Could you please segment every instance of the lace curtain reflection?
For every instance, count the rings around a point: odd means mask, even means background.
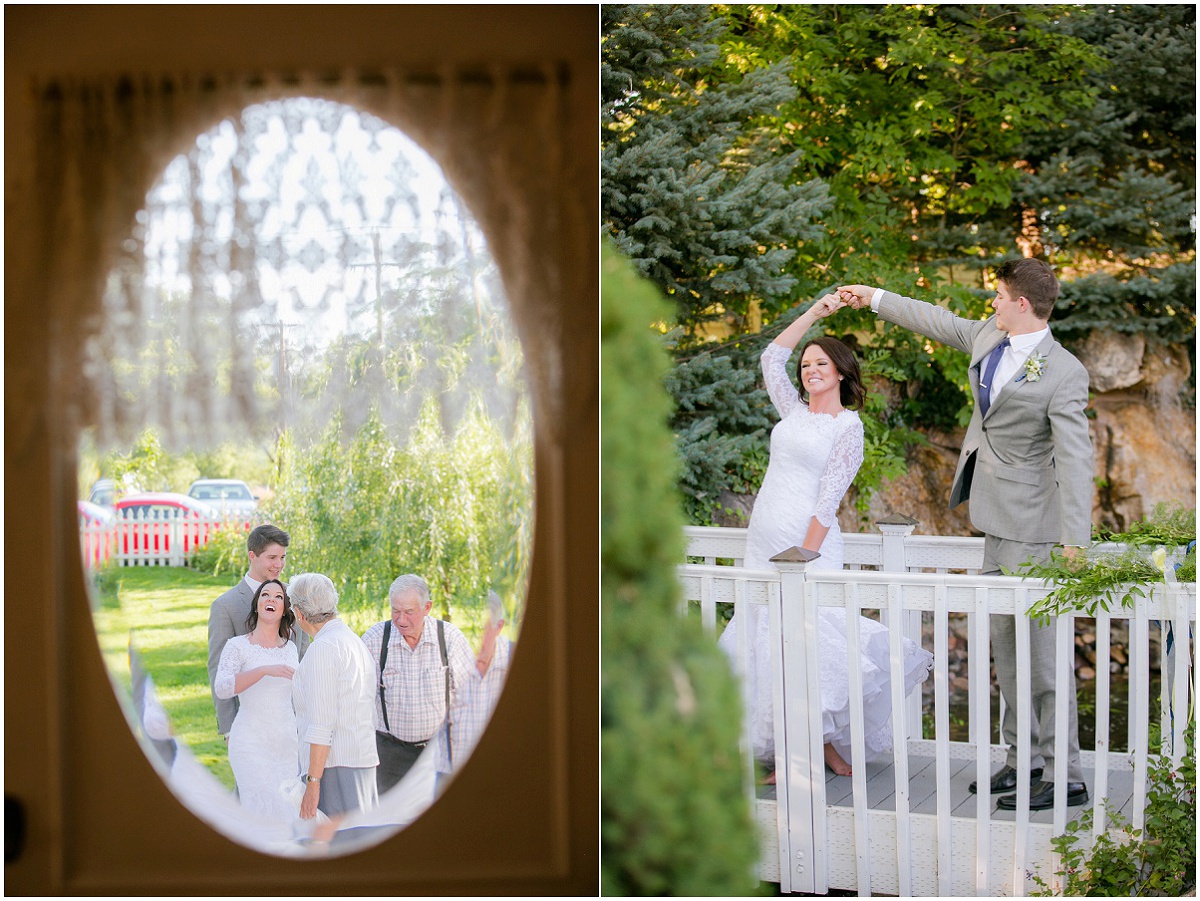
[[[425,390],[438,394],[448,371],[473,367],[488,355],[490,372],[520,369],[520,355],[464,346],[456,359],[429,360],[427,333],[441,306],[466,311],[485,334],[504,330],[492,299],[501,296],[499,273],[482,262],[484,241],[463,211],[468,206],[482,229],[510,296],[522,297],[513,312],[519,332],[554,330],[560,278],[537,253],[562,231],[550,189],[561,177],[562,77],[554,67],[527,71],[341,74],[327,77],[234,78],[123,78],[105,82],[60,82],[39,86],[37,185],[49,200],[39,231],[40,302],[54,322],[56,396],[69,398],[67,436],[90,425],[101,442],[126,442],[148,421],[158,425],[168,443],[204,443],[274,427],[289,416],[285,352],[303,353],[343,330],[383,349],[404,346]],[[552,341],[524,341],[525,367],[536,405],[555,405],[560,367]],[[465,202],[447,192],[430,197],[398,148],[393,125],[430,151]],[[381,378],[361,386],[396,422],[412,415],[412,399],[392,395]],[[328,397],[365,369],[350,358],[331,378]],[[298,311],[315,323],[308,334],[288,335],[280,322]],[[455,333],[437,335],[441,345],[454,345]]]

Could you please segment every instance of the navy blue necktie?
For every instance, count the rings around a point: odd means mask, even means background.
[[[991,402],[990,398],[992,381],[1005,349],[1010,346],[1010,339],[1006,336],[991,353],[986,363],[983,376],[980,382],[980,398],[981,416],[986,416]]]

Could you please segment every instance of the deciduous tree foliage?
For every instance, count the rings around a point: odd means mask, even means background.
[[[602,623],[601,740],[602,768],[601,805],[602,895],[745,895],[754,891],[755,829],[743,788],[744,771],[738,749],[741,704],[729,665],[710,637],[702,634],[697,617],[680,617],[675,567],[683,558],[682,516],[675,481],[676,457],[667,424],[671,403],[660,383],[670,362],[650,324],[669,312],[651,284],[638,278],[616,252],[604,249],[601,316],[602,383],[601,562]]]
[[[620,177],[605,175],[605,220],[626,246],[638,220],[622,204],[665,183],[655,173],[689,171],[687,149],[733,134],[734,119],[691,115],[726,89],[786,73],[791,89],[772,87],[772,105],[739,109],[739,139],[774,148],[771,164],[789,163],[780,185],[823,186],[821,207],[777,244],[788,256],[761,254],[759,262],[780,265],[774,289],[729,289],[717,302],[711,289],[715,268],[696,265],[686,283],[643,261],[642,270],[682,305],[681,374],[671,382],[681,413],[675,425],[687,467],[683,479],[696,520],[710,518],[718,491],[751,482],[765,452],[766,429],[749,426],[765,399],[748,393],[749,411],[730,405],[716,383],[747,367],[755,374],[760,342],[829,286],[849,282],[873,284],[943,304],[962,316],[984,316],[994,289],[987,275],[1003,258],[1038,254],[1056,266],[1065,288],[1052,325],[1068,342],[1102,326],[1143,333],[1151,346],[1182,343],[1194,353],[1195,9],[1191,6],[959,4],[890,5],[784,4],[671,8],[655,13],[626,6],[605,11],[605,160]],[[843,311],[822,326],[836,335],[856,334],[869,375],[901,383],[875,417],[887,423],[875,446],[893,463],[915,427],[964,425],[971,408],[963,355],[877,321],[869,312]],[[693,191],[685,217],[654,219],[654,260],[706,261],[691,246],[693,222],[707,222],[717,195]],[[696,326],[723,310],[733,336],[699,354],[707,334]],[[763,337],[747,337],[749,311],[762,313]],[[867,461],[863,484],[877,484],[883,473]],[[634,155],[617,145],[648,146]]]
[[[950,4],[869,6],[839,4],[730,7],[727,14],[736,20],[723,50],[731,66],[747,72],[786,60],[797,93],[773,124],[782,141],[802,152],[798,176],[826,180],[838,203],[826,219],[826,256],[796,275],[800,284],[814,287],[837,280],[850,270],[872,275],[876,282],[919,264],[929,266],[931,278],[947,258],[963,266],[963,258],[1002,256],[1013,251],[1010,234],[992,244],[991,221],[1008,213],[1015,184],[1022,178],[1018,151],[1027,135],[1049,129],[1069,111],[1089,102],[1089,86],[1078,82],[1078,73],[1098,57],[1083,41],[1048,33],[1054,7]]]
[[[494,588],[506,601],[520,596],[526,585],[531,543],[532,467],[530,435],[507,440],[479,402],[470,405],[452,434],[443,433],[436,399],[428,398],[410,432],[402,436],[387,428],[373,408],[349,442],[344,439],[341,418],[335,416],[318,443],[297,448],[286,435],[280,440],[281,474],[270,514],[290,532],[289,571],[326,573],[336,584],[348,609],[382,604],[393,578],[408,571],[421,575],[430,584],[435,614],[464,625],[464,617],[478,617],[486,608],[487,591]]]

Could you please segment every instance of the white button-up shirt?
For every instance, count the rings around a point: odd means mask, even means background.
[[[327,622],[317,633],[295,673],[293,680],[293,698],[297,719],[301,772],[307,772],[310,744],[328,745],[332,748],[325,766],[369,767],[378,766],[374,727],[375,666],[358,636],[338,618]]]
[[[510,665],[512,642],[501,634],[496,639],[493,657],[486,673],[481,677],[476,668],[463,687],[457,703],[451,712],[449,727],[453,757],[452,762],[445,746],[446,726],[439,735],[437,770],[442,773],[450,773],[469,757],[486,727],[503,689]]]
[[[1033,333],[1020,335],[1008,335],[1010,344],[1003,352],[989,389],[989,404],[994,403],[1001,390],[1011,382],[1036,347],[1049,333],[1048,327]]]

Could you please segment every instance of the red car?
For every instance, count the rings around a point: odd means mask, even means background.
[[[116,552],[124,565],[183,565],[190,554],[207,542],[220,521],[220,515],[215,509],[183,494],[168,492],[147,492],[124,497],[115,504]]]

